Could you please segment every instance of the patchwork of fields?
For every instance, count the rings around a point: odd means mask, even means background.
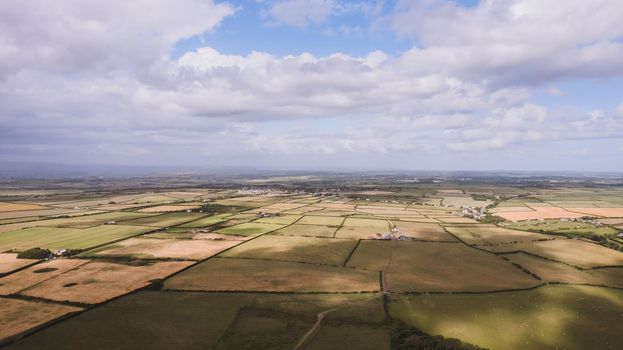
[[[434,188],[407,201],[401,191],[359,190],[350,195],[317,196],[301,193],[256,194],[219,189],[194,189],[139,193],[117,193],[98,198],[75,192],[20,200],[18,194],[0,205],[0,343],[8,349],[56,348],[69,349],[169,349],[174,348],[197,349],[390,349],[398,328],[414,327],[430,335],[454,338],[491,349],[573,349],[622,347],[620,336],[607,325],[620,323],[623,305],[623,252],[615,249],[623,219],[623,201],[610,192],[601,193],[545,190],[520,199],[510,188]],[[69,251],[69,255],[49,260],[38,258],[17,259],[18,254],[28,254],[32,248]],[[486,224],[465,215],[466,208],[487,208],[489,216],[507,218]]]

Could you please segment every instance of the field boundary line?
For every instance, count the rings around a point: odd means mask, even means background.
[[[40,331],[50,327],[56,324],[76,316],[82,313],[88,309],[84,308],[83,309],[70,312],[40,324],[16,334],[2,339],[0,339],[0,348],[3,348],[22,339],[26,338]]]
[[[410,291],[390,292],[391,294],[400,295],[423,295],[427,294],[432,295],[449,295],[456,294],[460,295],[483,294],[491,294],[508,292],[512,292],[527,291],[536,289],[545,286],[551,283],[545,282],[536,285],[524,288],[516,288],[495,290],[485,291],[450,291],[446,292],[442,291]]]
[[[271,294],[302,295],[306,295],[343,294],[347,295],[352,294],[377,294],[380,292],[377,290],[345,291],[291,291],[263,290],[219,290],[207,289],[203,290],[181,289],[172,289],[166,287],[156,292],[171,292],[194,293],[229,293],[252,294]]]
[[[55,305],[67,306],[83,308],[86,309],[96,304],[80,303],[82,302],[62,301],[39,297],[19,294],[17,293],[7,295],[1,295],[0,299],[9,299],[16,300],[37,302]]]
[[[336,238],[336,235],[338,231],[342,228],[348,216],[346,216],[342,218],[342,222],[340,224],[335,230],[333,234],[332,238]]]
[[[343,266],[331,264],[321,263],[317,263],[301,261],[287,260],[282,259],[260,258],[248,257],[228,256],[214,256],[214,258],[219,259],[240,259],[249,260],[268,261],[272,261],[288,263],[293,263],[311,265],[321,266],[336,267],[343,267]]]
[[[219,255],[228,251],[247,242],[249,242],[263,236],[292,225],[292,224],[264,233],[243,241],[233,246],[223,250],[211,256],[204,259],[199,260],[192,264],[162,279],[163,282],[191,268],[211,259],[219,256]]]
[[[10,271],[9,272],[1,273],[0,274],[0,278],[11,275],[11,274],[27,269],[41,263],[47,261],[42,259],[29,264]]]
[[[347,256],[342,265],[342,267],[346,267],[346,265],[356,250],[360,244],[361,243],[361,239],[359,239],[350,252]]]

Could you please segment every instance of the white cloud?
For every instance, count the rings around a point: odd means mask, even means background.
[[[474,9],[462,9],[440,2],[421,8],[408,1],[400,4],[405,13],[393,14],[392,23],[403,35],[416,35],[424,45],[393,56],[377,50],[361,57],[338,53],[322,57],[309,54],[279,56],[264,52],[251,52],[246,55],[229,55],[207,46],[173,59],[166,54],[178,40],[213,30],[233,7],[208,1],[186,0],[173,3],[162,0],[136,3],[113,1],[88,4],[74,0],[58,0],[50,11],[43,2],[11,1],[0,8],[0,156],[65,157],[148,157],[178,160],[198,154],[246,156],[250,154],[316,154],[320,155],[409,153],[478,152],[543,141],[623,137],[623,104],[616,111],[598,111],[585,115],[547,109],[529,101],[535,83],[556,81],[557,77],[618,74],[620,44],[612,40],[623,31],[609,19],[611,15],[620,17],[620,2],[601,2],[611,10],[585,15],[596,22],[582,34],[575,27],[588,26],[574,5],[586,10],[586,3],[544,1],[552,8],[545,12],[537,1],[483,1]],[[324,22],[331,12],[311,10],[300,14],[281,13],[291,25],[307,25]]]
[[[6,0],[0,7],[0,77],[10,74],[16,74],[23,69],[50,70],[73,75],[78,71],[105,75],[112,70],[121,69],[141,70],[159,60],[176,41],[214,29],[224,17],[233,13],[233,8],[225,4],[215,4],[210,0],[184,0],[172,2],[165,0],[149,0],[127,1],[117,0],[90,2],[75,0],[56,0],[53,5],[43,0],[22,1],[18,0]]]
[[[550,87],[550,88],[545,89],[545,91],[548,95],[556,97],[566,96],[565,95],[564,91],[554,87]]]
[[[618,114],[623,116],[623,103],[621,103],[616,109],[616,111]]]
[[[272,4],[268,11],[272,19],[280,23],[284,23],[291,26],[300,27],[305,27],[311,24],[320,24],[326,21],[329,16],[337,9],[338,4],[332,0],[281,0]]]
[[[363,1],[327,0],[274,0],[272,1],[260,1],[267,5],[262,14],[268,24],[284,24],[290,26],[301,28],[305,28],[314,25],[326,25],[330,18],[355,13],[365,16],[374,16],[378,6],[378,1],[367,0]],[[362,28],[358,26],[350,26],[343,24],[334,29],[346,36],[362,33]],[[332,28],[327,32],[333,33]]]
[[[423,47],[412,51],[409,60],[413,65],[420,66],[432,63],[437,69],[469,79],[477,79],[503,85],[531,85],[552,81],[559,78],[578,78],[619,75],[623,68],[623,42],[619,41],[623,33],[623,27],[619,24],[623,16],[623,2],[616,0],[511,0],[507,1],[483,0],[474,8],[460,7],[453,2],[440,0],[410,1],[404,0],[399,2],[394,13],[385,19],[401,35],[416,38]]]

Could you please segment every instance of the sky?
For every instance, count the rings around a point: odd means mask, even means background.
[[[94,2],[77,0],[4,0],[0,6],[0,161],[212,168],[221,167],[252,167],[260,169],[315,170],[478,170],[623,171],[623,2],[619,0],[377,0],[350,1],[336,0],[111,0]]]

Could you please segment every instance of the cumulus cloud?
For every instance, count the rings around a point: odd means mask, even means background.
[[[52,70],[58,73],[72,74],[85,72],[89,73],[108,74],[111,70],[122,69],[136,70],[150,64],[164,55],[176,41],[212,30],[227,16],[233,13],[233,8],[226,4],[216,4],[209,0],[184,0],[172,2],[166,0],[110,1],[88,2],[77,0],[63,0],[52,3],[41,0],[24,1],[7,0],[0,7],[0,77],[18,73],[22,70]]]
[[[330,0],[282,0],[272,4],[268,11],[268,13],[273,20],[279,23],[284,23],[291,26],[301,27],[305,27],[311,24],[319,24],[325,22],[330,15],[337,9],[337,2]]]
[[[378,15],[378,11],[379,1],[370,1],[322,0],[276,0],[272,1],[266,1],[267,5],[262,14],[269,24],[282,24],[294,27],[305,28],[314,25],[321,25],[326,23],[330,18],[354,13],[365,16],[373,16]],[[357,26],[352,27],[343,24],[336,29],[343,34],[348,35],[360,32],[361,28]]]
[[[436,68],[470,79],[480,79],[494,84],[519,85],[540,84],[560,78],[610,77],[621,74],[623,66],[623,43],[620,39],[623,33],[620,21],[623,16],[623,3],[616,0],[600,0],[587,2],[582,0],[481,0],[476,7],[461,7],[450,1],[435,0],[415,1],[401,0],[394,11],[386,20],[399,35],[416,38],[421,44],[421,48],[413,51],[409,60],[421,63],[434,62]]]
[[[255,154],[319,155],[413,153],[480,152],[541,141],[623,137],[623,107],[584,114],[571,111],[549,110],[530,101],[531,93],[542,84],[582,76],[616,76],[621,70],[621,43],[615,40],[623,31],[611,17],[622,18],[620,2],[600,0],[604,9],[586,2],[545,0],[482,1],[475,8],[460,8],[446,1],[399,2],[396,11],[385,19],[402,35],[416,37],[420,45],[397,55],[376,51],[360,56],[336,53],[322,57],[308,53],[282,56],[256,51],[243,55],[226,54],[207,45],[172,59],[167,52],[180,40],[214,30],[234,9],[229,4],[200,0],[131,2],[111,1],[89,4],[74,0],[58,0],[53,8],[41,1],[10,1],[0,8],[0,159],[125,159],[157,162],[219,156],[246,159]],[[345,3],[330,0],[270,1],[271,17],[294,27],[321,23],[337,11],[345,11]]]

